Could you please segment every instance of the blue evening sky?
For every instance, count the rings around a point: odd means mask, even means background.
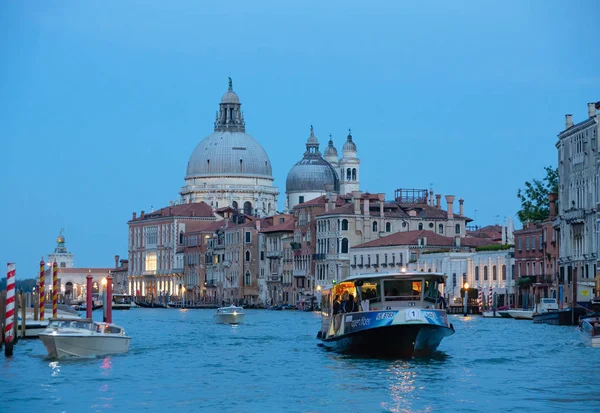
[[[598,22],[600,2],[594,1],[211,1],[51,1],[3,2],[0,6],[0,134],[2,146],[0,263],[16,262],[19,279],[36,275],[39,259],[52,251],[61,227],[78,266],[112,266],[115,253],[127,257],[127,224],[132,212],[162,207],[179,196],[189,156],[199,141],[212,132],[215,113],[230,74],[243,104],[248,133],[260,141],[271,159],[281,209],[284,205],[286,173],[301,158],[311,123],[323,146],[330,132],[339,151],[351,127],[361,161],[361,189],[368,192],[385,192],[390,200],[396,188],[434,188],[435,192],[465,198],[465,212],[479,225],[500,223],[519,209],[516,193],[526,180],[543,176],[543,166],[556,164],[556,136],[564,127],[564,114],[573,112],[576,123],[587,117],[586,103],[600,100],[600,64]]]

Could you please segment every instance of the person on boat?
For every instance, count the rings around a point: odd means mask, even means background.
[[[340,311],[340,298],[339,294],[336,294],[336,295],[333,302],[333,315],[335,315],[339,313]]]
[[[352,294],[349,294],[348,297],[347,301],[346,299],[344,310],[345,309],[344,313],[349,313],[356,312],[357,310],[357,306],[354,300],[354,298]]]
[[[348,291],[344,291],[342,295],[342,297],[340,305],[340,312],[345,313],[346,307],[346,303],[348,299],[348,295],[349,295]]]

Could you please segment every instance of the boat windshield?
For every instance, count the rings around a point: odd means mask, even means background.
[[[436,303],[438,299],[439,294],[438,289],[438,282],[436,281],[430,280],[426,280],[425,283],[425,291],[424,300],[429,302]]]
[[[218,309],[218,313],[223,313],[230,314],[236,312],[234,313],[239,313],[243,311],[243,308],[241,307],[224,307],[226,308],[222,308]]]
[[[92,323],[88,321],[77,320],[73,321],[67,320],[55,320],[51,322],[49,326],[60,328],[68,328],[87,329],[91,329]]]
[[[385,301],[411,301],[420,300],[423,287],[423,280],[395,280],[383,280],[384,288]]]

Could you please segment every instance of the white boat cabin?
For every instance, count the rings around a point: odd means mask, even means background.
[[[217,314],[242,314],[244,311],[243,307],[231,306],[227,307],[222,307],[217,309]]]

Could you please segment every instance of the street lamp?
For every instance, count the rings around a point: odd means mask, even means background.
[[[464,285],[464,300],[463,298],[464,306],[464,315],[466,318],[468,311],[468,292],[469,284],[465,282]]]

